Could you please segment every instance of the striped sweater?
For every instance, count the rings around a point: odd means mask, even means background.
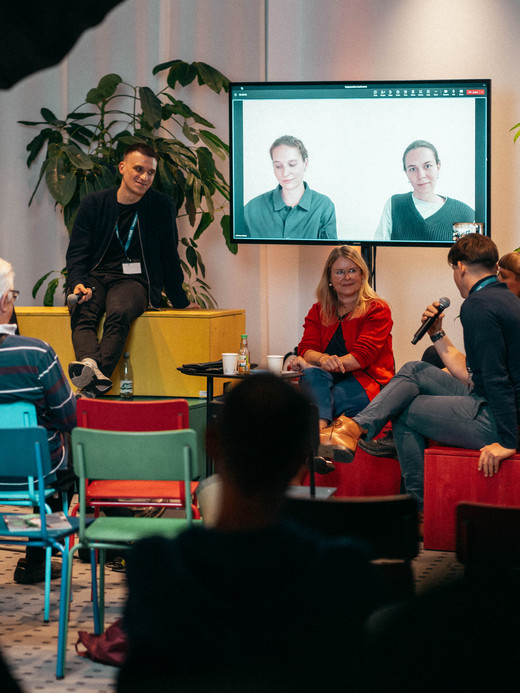
[[[66,379],[56,353],[47,343],[37,339],[16,335],[7,335],[0,345],[0,403],[8,403],[21,400],[34,403],[36,409],[38,424],[47,429],[53,471],[66,465],[64,443],[62,432],[69,431],[76,425],[76,400]]]

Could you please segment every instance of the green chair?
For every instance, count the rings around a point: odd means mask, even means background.
[[[49,474],[50,466],[45,473],[47,486],[42,487],[36,482],[33,476],[25,477],[18,475],[14,476],[9,484],[4,481],[0,486],[0,505],[23,507],[38,508],[40,503],[40,496],[44,500],[46,512],[51,514],[51,509],[45,501],[55,493],[55,489],[51,486],[56,480],[55,475]],[[0,404],[0,434],[2,429],[12,429],[38,426],[36,411],[34,403],[20,401]],[[46,563],[44,601],[44,623],[49,623],[50,605],[51,551],[49,546],[46,551]],[[17,461],[12,456],[9,448],[0,442],[0,457],[9,461],[11,465],[16,465]],[[68,516],[68,501],[66,492],[62,493],[63,509]]]
[[[0,513],[0,543],[16,546],[30,546],[46,548],[49,559],[52,548],[58,551],[62,557],[57,668],[55,673],[59,678],[61,661],[60,656],[65,644],[60,640],[66,632],[65,621],[68,610],[64,608],[64,600],[69,597],[66,580],[69,573],[69,551],[66,539],[79,529],[78,519],[65,517],[57,522],[51,523],[51,517],[46,511],[44,495],[39,493],[38,513],[31,513],[30,517],[19,513]],[[0,428],[0,482],[9,483],[12,479],[25,476],[28,484],[37,483],[38,488],[43,488],[45,476],[49,474],[51,465],[46,428],[40,426],[9,429]],[[46,566],[46,588],[45,597],[47,610],[49,596],[47,589],[50,579],[50,560]]]
[[[67,616],[63,625],[65,632],[61,634],[61,679],[65,671],[66,647],[72,571],[72,560],[74,552],[81,548],[90,549],[91,558],[94,631],[98,635],[104,631],[104,574],[106,549],[128,550],[128,542],[134,542],[146,537],[157,535],[172,539],[193,523],[191,504],[185,505],[186,518],[108,517],[98,516],[89,524],[87,518],[88,501],[85,494],[86,479],[183,481],[186,498],[189,498],[194,462],[197,458],[196,431],[189,429],[154,432],[138,432],[104,431],[77,427],[72,431],[72,450],[74,469],[79,479],[79,541],[70,551],[70,559],[68,567],[66,604]],[[95,559],[95,551],[99,550],[99,590],[97,583],[97,563]]]

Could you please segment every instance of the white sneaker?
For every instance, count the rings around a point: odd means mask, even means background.
[[[112,386],[112,381],[100,371],[95,360],[90,358],[85,358],[80,361],[74,361],[68,364],[68,368],[69,376],[73,384],[81,390],[89,386],[99,393],[107,392]]]

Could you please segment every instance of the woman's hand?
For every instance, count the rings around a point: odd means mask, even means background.
[[[297,371],[301,372],[307,368],[311,366],[302,356],[296,356],[288,363],[288,369],[292,371]]]
[[[345,367],[340,356],[335,355],[331,355],[325,354],[319,359],[319,365],[323,370],[334,373],[345,373],[346,371]]]

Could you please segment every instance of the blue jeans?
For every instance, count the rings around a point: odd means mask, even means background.
[[[352,374],[334,374],[316,367],[309,367],[303,371],[299,381],[300,386],[305,393],[317,407],[320,419],[331,421],[342,414],[351,417],[360,412],[370,402],[362,386]]]
[[[479,449],[498,440],[498,436],[495,421],[486,400],[470,393],[467,387],[443,370],[424,362],[411,362],[404,365],[389,383],[364,410],[352,418],[367,431],[366,439],[371,439],[376,436],[387,422],[391,420],[399,460],[406,490],[417,498],[421,509],[423,504],[424,451],[429,438],[441,444],[472,449]]]

